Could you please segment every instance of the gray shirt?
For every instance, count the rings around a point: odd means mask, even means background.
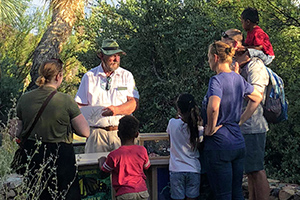
[[[266,91],[266,86],[268,85],[269,81],[269,76],[265,66],[261,60],[255,57],[241,69],[241,75],[260,92],[264,94],[264,98],[263,98],[262,102],[264,102]],[[256,110],[250,118],[241,126],[241,130],[243,134],[250,134],[263,133],[268,131],[269,130],[267,121],[266,120],[263,116],[263,109],[261,103]],[[244,109],[246,108],[248,101],[249,100],[245,100],[244,103]]]

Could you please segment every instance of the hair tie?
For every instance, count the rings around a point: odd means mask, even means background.
[[[232,47],[228,47],[230,48],[225,48],[225,52],[227,55],[231,53]]]

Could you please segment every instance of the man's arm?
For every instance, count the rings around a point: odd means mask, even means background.
[[[74,99],[78,106],[80,108],[84,106],[88,106],[88,90],[89,82],[89,78],[86,72],[82,78],[77,92],[75,96],[75,99]],[[83,102],[85,103],[82,103]]]
[[[105,111],[101,114],[104,116],[108,116],[123,115],[129,115],[131,114],[138,108],[139,104],[139,99],[132,97],[127,96],[127,102],[118,106],[110,106],[102,110]]]
[[[247,74],[247,78],[246,80],[258,90],[258,92],[262,93],[262,95],[265,91],[265,87],[266,88],[269,82],[269,76],[265,66],[261,60],[257,58],[258,59],[252,59],[252,60],[249,64]]]
[[[262,94],[263,93],[258,92],[259,91],[254,88],[254,90],[251,94],[247,96],[249,100],[247,106],[245,110],[242,114],[240,118],[239,126],[240,124],[240,126],[251,117],[254,112],[262,100],[263,99]]]

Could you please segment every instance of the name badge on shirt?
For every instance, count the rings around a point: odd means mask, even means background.
[[[117,91],[127,90],[127,87],[119,87],[118,86]]]

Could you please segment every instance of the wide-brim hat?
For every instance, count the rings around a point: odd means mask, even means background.
[[[102,45],[100,49],[103,54],[108,55],[112,55],[117,53],[121,53],[125,55],[126,53],[121,49],[120,48],[118,44],[115,40],[111,39],[105,39],[104,41],[103,39]]]

